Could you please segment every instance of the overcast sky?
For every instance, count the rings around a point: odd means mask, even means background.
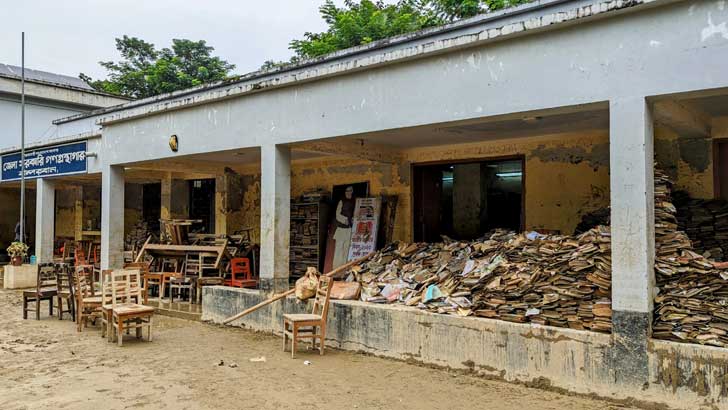
[[[291,39],[300,38],[305,31],[321,31],[326,28],[318,13],[318,7],[325,0],[39,0],[9,0],[0,7],[3,22],[0,27],[0,63],[20,65],[20,32],[26,31],[26,67],[75,76],[82,72],[96,78],[105,76],[105,71],[98,65],[98,61],[118,60],[113,38],[125,35],[136,36],[153,43],[159,48],[169,46],[172,38],[185,38],[193,40],[204,40],[215,49],[215,54],[236,65],[235,72],[239,74],[254,71],[267,59],[284,60],[292,56],[287,44]]]

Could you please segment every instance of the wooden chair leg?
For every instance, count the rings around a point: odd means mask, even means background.
[[[142,326],[141,328],[142,323],[142,319],[137,318],[135,322],[137,326],[136,327],[135,332],[136,330],[136,337],[137,339],[141,339],[142,337]]]
[[[53,316],[53,310],[54,304],[53,299],[55,298],[51,297],[48,301],[49,301],[49,316]]]
[[[296,322],[291,325],[293,326],[292,335],[292,344],[291,348],[292,358],[295,358],[296,348],[297,348],[298,336],[298,328]]]
[[[148,341],[151,342],[152,340],[152,325],[153,317],[151,316],[149,317],[148,330]]]
[[[283,324],[284,337],[283,342],[283,351],[285,352],[287,348],[288,336],[287,331],[288,333],[288,328],[287,323],[284,319]]]
[[[28,310],[28,299],[25,295],[23,298],[23,319],[26,320],[27,320],[28,316],[27,314]]]
[[[324,355],[325,343],[325,335],[326,331],[324,326],[323,325],[320,329],[319,346],[320,351],[320,355]]]
[[[35,308],[36,316],[36,320],[40,320],[40,301],[39,297],[36,297],[35,302]]]
[[[119,347],[121,347],[123,343],[123,326],[124,320],[120,317],[118,318],[117,327],[117,342]]]

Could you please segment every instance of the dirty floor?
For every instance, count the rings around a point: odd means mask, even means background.
[[[0,290],[0,409],[215,409],[400,409],[577,410],[630,409],[622,406],[585,398],[567,396],[532,388],[347,352],[328,350],[324,357],[307,351],[301,352],[295,360],[281,350],[282,339],[239,329],[226,328],[157,315],[154,342],[138,341],[128,335],[122,348],[101,339],[99,328],[91,327],[79,334],[71,321],[48,317],[45,305],[41,321],[21,320],[21,297],[19,292]]]

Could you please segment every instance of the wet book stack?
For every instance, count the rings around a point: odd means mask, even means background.
[[[694,251],[716,261],[724,261],[728,256],[728,202],[721,199],[712,199],[708,200],[691,198],[687,192],[674,192],[673,199],[677,212],[678,229],[687,233],[693,245]]]
[[[577,329],[588,329],[605,332],[611,331],[611,235],[608,227],[599,226],[577,236],[522,234],[501,230],[494,231],[484,239],[472,242],[449,241],[440,243],[392,244],[380,251],[367,261],[352,268],[348,273],[348,280],[356,280],[362,283],[361,300],[378,303],[400,303],[437,313],[465,316],[477,316],[523,323],[528,322]]]
[[[677,211],[672,202],[671,190],[672,184],[667,175],[656,168],[655,173],[655,201],[656,249],[655,272],[659,292],[655,299],[655,309],[653,325],[653,334],[655,338],[722,346],[728,346],[728,270],[723,269],[727,265],[711,261],[694,251],[692,244],[686,233],[677,229],[678,221],[676,217]]]

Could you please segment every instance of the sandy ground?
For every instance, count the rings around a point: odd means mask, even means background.
[[[347,409],[480,409],[499,410],[614,409],[626,407],[580,397],[572,397],[497,381],[357,354],[328,349],[324,357],[305,350],[294,359],[282,351],[280,338],[237,329],[220,327],[157,315],[154,341],[150,343],[128,336],[121,348],[102,339],[98,328],[91,327],[79,334],[71,322],[48,317],[46,307],[41,321],[22,320],[20,292],[0,290],[0,409]],[[251,358],[265,357],[266,362],[250,362]]]

